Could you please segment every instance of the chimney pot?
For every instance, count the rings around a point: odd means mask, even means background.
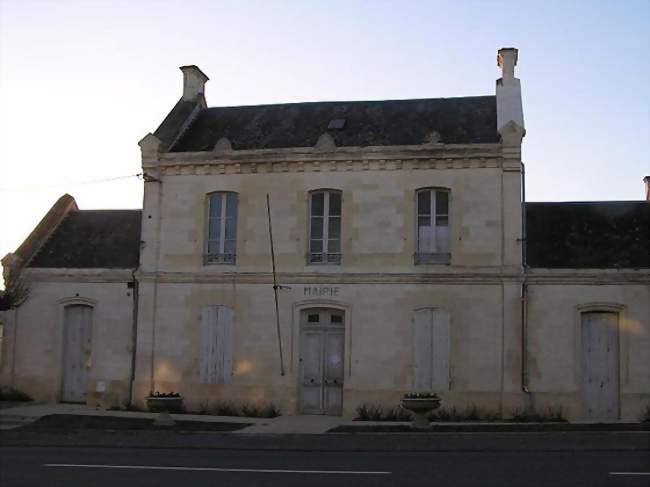
[[[514,71],[518,58],[518,50],[515,48],[502,48],[498,50],[497,60],[497,64],[502,70],[501,84],[510,84],[515,78]]]
[[[179,68],[183,73],[183,92],[182,99],[185,101],[191,101],[200,95],[204,96],[205,84],[209,79],[196,65],[186,65]]]

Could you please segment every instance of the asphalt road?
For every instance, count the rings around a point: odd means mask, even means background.
[[[533,449],[528,450],[477,451],[473,448],[443,451],[325,451],[194,449],[79,447],[0,447],[0,483],[1,487],[34,486],[161,486],[331,486],[492,486],[650,486],[650,450],[632,451],[621,449],[571,451],[558,446],[558,451]],[[319,446],[315,437],[314,448]]]

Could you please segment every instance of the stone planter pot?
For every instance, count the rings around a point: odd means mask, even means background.
[[[411,425],[416,428],[428,428],[430,423],[428,419],[429,413],[439,407],[441,402],[439,398],[401,398],[401,405],[403,408],[413,412],[414,418]]]
[[[182,407],[183,399],[182,397],[168,397],[148,396],[146,399],[149,410],[153,412],[158,412],[160,413],[154,421],[155,426],[172,426],[175,424],[169,413],[181,411]]]

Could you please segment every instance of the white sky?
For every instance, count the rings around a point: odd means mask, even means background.
[[[142,184],[135,178],[88,184],[96,180],[140,173],[138,140],[155,129],[181,95],[180,65],[197,64],[210,78],[206,92],[210,106],[303,101],[443,97],[493,94],[498,71],[495,62],[497,48],[512,45],[520,49],[517,75],[522,81],[527,137],[523,140],[529,201],[643,199],[643,176],[650,174],[650,1],[539,1],[535,2],[479,1],[236,1],[68,1],[0,0],[0,257],[16,249],[60,195],[70,192],[81,208],[141,208]]]

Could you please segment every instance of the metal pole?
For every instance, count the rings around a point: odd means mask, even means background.
[[[275,301],[275,308],[276,324],[278,341],[280,361],[281,376],[285,375],[283,360],[282,344],[281,339],[280,320],[279,315],[278,294],[279,286],[277,285],[273,238],[270,208],[270,201],[269,194],[266,195],[267,205],[268,223],[269,227],[270,245],[272,265],[274,295]]]

